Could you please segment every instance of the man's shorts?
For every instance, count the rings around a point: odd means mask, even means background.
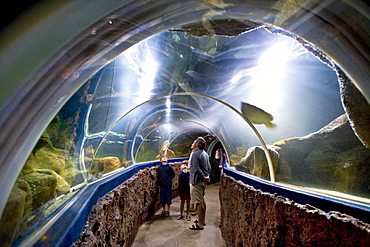
[[[206,185],[206,182],[202,182],[198,184],[190,184],[191,198],[192,202],[195,203],[203,203],[204,201]]]

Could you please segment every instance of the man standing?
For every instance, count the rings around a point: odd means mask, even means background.
[[[205,225],[205,220],[206,206],[204,196],[205,198],[205,190],[207,185],[210,181],[209,177],[211,170],[208,154],[204,150],[206,143],[203,137],[198,137],[193,143],[191,147],[194,152],[192,155],[190,162],[190,179],[191,197],[192,201],[196,204],[196,208],[198,212],[198,221],[193,221],[196,223],[188,229],[195,230],[203,230]]]

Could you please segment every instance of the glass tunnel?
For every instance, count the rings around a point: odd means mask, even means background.
[[[83,189],[140,164],[153,164],[165,153],[170,159],[185,159],[189,157],[191,143],[199,136],[206,138],[209,158],[221,166],[280,186],[310,191],[329,198],[337,198],[368,212],[370,208],[370,161],[369,6],[360,1],[124,1],[120,3],[78,0],[58,5],[46,4],[47,13],[27,29],[21,29],[23,19],[3,30],[1,56],[1,129],[0,171],[2,224],[8,232],[1,235],[7,245],[36,243],[53,222],[53,218],[58,217],[82,195]],[[23,17],[33,19],[43,8],[39,6]],[[224,154],[222,158],[215,156],[220,148]]]

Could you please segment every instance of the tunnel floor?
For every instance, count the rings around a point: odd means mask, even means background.
[[[141,226],[132,246],[135,247],[143,246],[152,247],[157,246],[176,247],[174,246],[189,247],[200,246],[205,247],[209,246],[211,247],[218,246],[223,247],[227,245],[221,236],[220,222],[219,184],[212,184],[206,188],[206,206],[207,204],[206,221],[207,225],[204,230],[198,231],[189,230],[189,227],[193,224],[193,220],[197,219],[197,216],[192,216],[191,222],[184,219],[178,221],[177,216],[179,215],[180,201],[179,197],[173,199],[171,207],[171,217],[161,217],[160,215],[162,210],[158,211],[152,218]]]

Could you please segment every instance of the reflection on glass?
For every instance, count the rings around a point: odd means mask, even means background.
[[[344,113],[340,98],[338,79],[332,68],[322,62],[294,39],[272,33],[262,28],[257,29],[232,37],[219,35],[196,37],[184,32],[164,32],[134,46],[104,69],[106,80],[99,80],[99,87],[113,85],[117,97],[111,96],[109,119],[104,118],[98,123],[99,113],[107,109],[95,104],[89,115],[89,130],[95,130],[97,125],[104,121],[105,138],[99,138],[99,131],[89,131],[87,143],[92,144],[96,150],[96,159],[114,156],[126,164],[156,160],[166,144],[174,157],[187,157],[189,149],[180,147],[179,140],[186,134],[192,135],[190,129],[215,136],[221,141],[227,152],[231,166],[257,176],[268,179],[270,175],[264,163],[261,150],[257,148],[261,144],[243,120],[232,114],[230,110],[212,100],[212,96],[242,111],[242,103],[247,103],[271,115],[277,127],[269,129],[264,125],[255,126],[269,145],[278,181],[307,187],[322,188],[361,195],[368,198],[367,183],[363,182],[352,187],[358,189],[352,189],[341,183],[345,168],[339,163],[336,168],[316,167],[317,163],[311,163],[317,151],[307,146],[301,150],[293,150],[285,151],[285,147],[296,137],[300,139],[318,131]],[[135,92],[139,92],[143,83],[142,78],[146,78],[149,84],[143,98],[138,101]],[[352,144],[344,143],[340,150],[329,149],[337,159],[338,154],[352,148]],[[164,97],[146,103],[135,109],[135,105],[160,95]],[[256,156],[262,160],[258,165],[248,164],[249,160]],[[166,96],[186,92],[189,96]],[[124,139],[116,140],[116,135],[123,135]],[[329,145],[337,147],[333,139]],[[298,160],[297,152],[303,153]],[[202,97],[195,94],[208,95]]]
[[[139,44],[132,47],[125,51],[123,55],[125,57],[130,69],[136,74],[137,78],[137,88],[136,92],[131,92],[131,95],[136,94],[135,103],[137,104],[141,103],[151,97],[151,91],[154,87],[154,81],[156,74],[158,65],[154,57],[154,55],[151,51],[151,47],[149,47],[149,41],[144,40]]]
[[[17,225],[14,236],[43,219],[47,213],[44,209],[63,201],[59,198],[67,198],[73,186],[78,186],[137,163],[156,160],[165,152],[169,158],[189,157],[191,143],[199,136],[205,136],[214,157],[217,150],[222,150],[222,160],[228,161],[231,167],[268,180],[270,176],[260,141],[242,117],[234,112],[227,104],[241,111],[243,101],[272,115],[275,128],[268,128],[264,125],[256,123],[256,127],[268,144],[278,182],[324,190],[369,197],[368,180],[369,169],[365,163],[370,158],[369,151],[358,141],[347,120],[341,103],[337,76],[333,70],[321,62],[293,39],[272,33],[262,28],[233,37],[220,35],[196,37],[184,32],[165,31],[133,46],[99,71],[72,97],[50,124],[33,150],[18,179],[8,204],[22,205],[22,214],[9,224]],[[210,145],[215,141],[219,143],[214,146]]]

